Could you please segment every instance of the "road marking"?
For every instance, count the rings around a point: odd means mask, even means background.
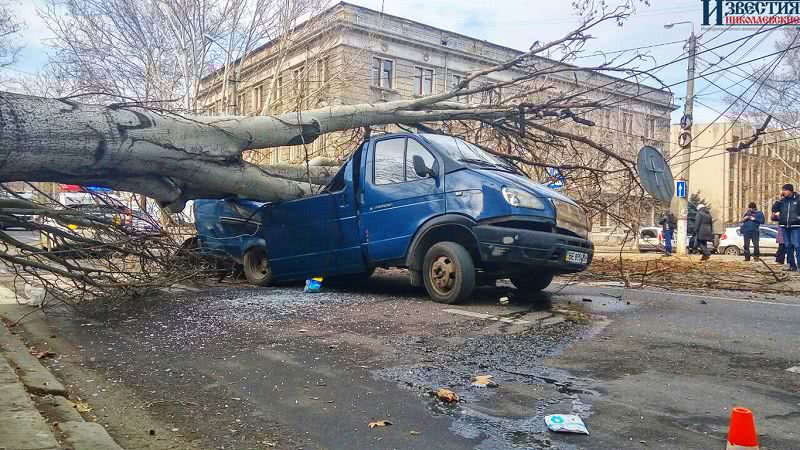
[[[710,299],[748,303],[765,304],[772,305],[787,306],[800,307],[800,303],[790,303],[776,302],[757,300],[733,298],[729,297],[711,296],[707,296],[695,294],[690,294],[667,291],[659,291],[647,290],[632,288],[626,288],[623,286],[612,286],[604,285],[602,287],[647,293],[699,298],[704,299]],[[579,283],[573,286],[581,286]]]
[[[794,373],[800,374],[800,366],[793,366],[788,368],[785,370]]]
[[[493,315],[457,309],[444,309],[443,312],[465,316],[475,318],[487,320],[498,321],[506,323],[514,324],[523,325],[531,324],[533,322],[517,319],[511,319],[507,318],[499,317]]]

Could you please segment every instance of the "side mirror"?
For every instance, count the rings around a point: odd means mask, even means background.
[[[416,175],[423,178],[428,177],[435,178],[437,172],[432,168],[428,167],[423,159],[420,155],[414,155],[412,159],[414,168]],[[435,168],[436,163],[434,163]]]

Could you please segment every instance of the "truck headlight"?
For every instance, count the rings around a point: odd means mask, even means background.
[[[537,209],[544,209],[544,205],[539,198],[525,191],[504,186],[501,190],[504,198],[511,205],[515,207],[519,207]]]

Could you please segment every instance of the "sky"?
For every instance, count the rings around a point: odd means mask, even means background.
[[[413,20],[429,25],[525,51],[536,41],[544,42],[561,37],[578,23],[568,0],[348,0],[352,3]],[[700,37],[700,43],[714,46],[746,36],[754,30],[725,30],[722,34],[717,30],[704,30],[700,28],[702,3],[698,0],[650,0],[650,6],[639,4],[636,12],[621,28],[611,23],[592,30],[593,38],[587,49],[612,51],[686,40],[693,28]],[[35,73],[48,61],[46,40],[52,35],[36,13],[37,9],[43,7],[43,0],[21,0],[18,10],[20,18],[27,24],[22,36],[25,47],[17,64],[10,69],[24,73]],[[699,79],[695,84],[696,98],[694,110],[695,123],[715,121],[727,106],[723,92]],[[672,114],[673,123],[680,120],[686,88],[686,60],[659,69],[658,76],[667,84],[680,83],[670,88],[675,94],[675,104],[680,108]],[[653,48],[648,52],[654,59],[641,65],[651,67],[675,60],[685,53],[683,42]],[[734,58],[755,47],[743,60],[748,60],[774,52],[775,32],[759,43],[761,36],[748,42],[738,53],[734,53]],[[726,88],[742,80],[737,71],[723,75],[717,82]],[[706,51],[698,62],[698,70],[702,71],[719,59]],[[726,54],[733,50],[738,43],[717,49],[717,53]],[[695,24],[677,25],[670,29],[664,29],[666,23],[690,21]]]

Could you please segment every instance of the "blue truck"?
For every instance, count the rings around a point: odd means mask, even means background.
[[[570,199],[529,179],[511,163],[457,137],[426,133],[397,133],[373,136],[363,141],[319,194],[291,201],[272,203],[236,198],[195,201],[196,242],[204,252],[223,254],[242,265],[245,276],[253,285],[266,286],[279,281],[302,280],[312,276],[366,278],[378,267],[407,267],[412,285],[424,285],[432,300],[452,304],[468,298],[476,286],[507,278],[521,291],[536,291],[546,288],[557,274],[584,271],[592,260],[594,247],[589,238],[589,226],[584,210]]]

